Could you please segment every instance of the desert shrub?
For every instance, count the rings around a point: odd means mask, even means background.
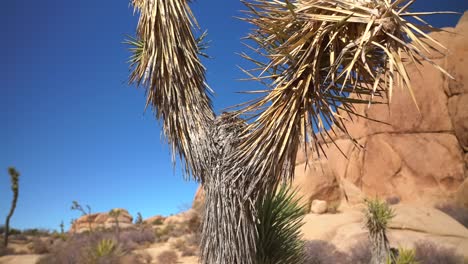
[[[90,248],[90,252],[85,255],[88,259],[89,263],[110,264],[119,262],[119,258],[123,256],[124,254],[122,250],[117,242],[111,239],[102,239],[95,245]]]
[[[154,219],[156,220],[152,221],[152,225],[162,225],[163,224],[163,220],[161,219]]]
[[[145,252],[134,255],[135,261],[131,262],[128,262],[128,264],[136,264],[134,263],[143,264],[151,264],[152,262],[152,257],[149,253]]]
[[[44,254],[49,253],[51,245],[51,241],[45,241],[42,239],[36,237],[32,239],[31,247],[30,248],[34,254]]]
[[[139,245],[142,245],[147,243],[151,243],[155,242],[155,234],[152,229],[148,228],[143,228],[145,229],[138,230],[132,229],[126,230],[121,232],[120,236],[120,240],[123,241],[131,241]]]
[[[359,241],[351,247],[348,253],[348,259],[349,263],[358,264],[366,264],[370,263],[372,257],[370,247],[370,243],[368,239],[364,239]]]
[[[74,234],[68,237],[66,241],[60,239],[56,240],[50,249],[50,254],[47,255],[39,260],[38,264],[60,264],[64,263],[71,264],[92,263],[107,264],[120,263],[120,259],[129,252],[124,248],[124,244],[114,240],[114,234],[110,232],[94,232],[87,234]]]
[[[196,249],[192,247],[186,247],[180,251],[182,256],[184,257],[187,256],[195,256],[196,254]]]
[[[20,229],[10,228],[9,229],[9,235],[17,235],[22,234],[22,231]]]
[[[188,231],[193,233],[200,232],[201,228],[201,218],[199,214],[193,214],[189,219],[187,222],[187,225]]]
[[[468,208],[462,207],[452,204],[440,204],[442,205],[438,205],[435,207],[453,218],[463,225],[467,228],[468,228]]]
[[[31,229],[24,229],[22,232],[23,235],[30,236],[50,236],[51,234],[50,230],[44,229],[33,228]]]
[[[15,234],[17,235],[12,235],[10,239],[13,240],[18,241],[22,241],[24,242],[29,240],[27,236],[23,234]]]
[[[155,235],[155,242],[166,242],[169,238],[174,237],[174,238],[179,237],[187,233],[184,229],[177,225],[173,224],[168,224],[168,225],[155,229],[154,233]]]
[[[455,249],[441,246],[435,244],[429,241],[418,241],[414,246],[416,258],[417,261],[422,264],[438,264],[442,263],[447,264],[463,264],[464,262],[463,256],[457,254]]]
[[[184,239],[178,239],[174,240],[171,244],[172,248],[176,249],[180,251],[184,250],[186,247],[187,249],[187,247],[186,243]]]
[[[391,196],[386,198],[386,203],[390,205],[394,205],[399,204],[401,200],[400,197],[396,196]]]
[[[348,259],[348,255],[340,251],[332,244],[326,241],[320,240],[313,240],[311,241],[307,241],[304,246],[304,254],[305,264],[326,264],[330,263],[341,264],[345,264],[350,263],[346,260]]]
[[[176,252],[172,250],[166,250],[158,255],[157,260],[159,264],[173,264],[177,263],[178,259],[178,256]]]

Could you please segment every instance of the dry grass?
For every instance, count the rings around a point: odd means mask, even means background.
[[[171,250],[167,250],[159,254],[157,258],[157,263],[162,264],[176,264],[178,260],[178,256],[176,252]]]

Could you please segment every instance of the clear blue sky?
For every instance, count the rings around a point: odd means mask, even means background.
[[[95,213],[118,207],[126,208],[133,215],[140,211],[145,218],[157,214],[167,215],[178,211],[181,205],[191,203],[197,184],[184,181],[178,168],[173,170],[168,149],[161,136],[160,126],[150,111],[144,112],[145,95],[143,90],[128,86],[126,82],[129,71],[126,62],[129,54],[122,42],[126,34],[134,34],[137,19],[127,1],[106,0],[54,1],[13,0],[4,2],[0,11],[1,55],[0,78],[0,223],[5,218],[10,205],[11,195],[7,166],[15,166],[20,172],[20,196],[12,224],[16,228],[38,227],[56,229],[62,220],[67,224],[79,214],[70,210],[71,202],[75,200],[91,206]],[[234,92],[253,88],[255,84],[236,81],[244,76],[236,67],[244,63],[235,53],[245,50],[239,41],[248,31],[249,25],[234,18],[243,7],[238,0],[197,0],[192,5],[202,27],[208,29],[211,46],[208,52],[214,59],[206,61],[208,83],[217,91],[213,102],[217,111],[243,101],[245,97]],[[461,12],[468,9],[468,2],[464,0],[419,0],[415,7],[419,10],[452,10]],[[459,16],[439,16],[429,20],[437,26],[454,26]]]

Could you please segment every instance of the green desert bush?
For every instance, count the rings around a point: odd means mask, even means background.
[[[31,228],[29,229],[25,229],[21,232],[23,235],[30,236],[39,236],[44,237],[51,236],[52,234],[52,232],[50,230],[46,229],[35,228]]]
[[[173,224],[169,224],[156,228],[154,231],[155,237],[155,242],[166,242],[169,238],[173,237],[176,238],[181,236],[187,234],[187,233],[186,229],[179,225]]]
[[[146,245],[153,242],[155,237],[151,229],[146,229],[140,230],[132,229],[123,230],[119,240],[115,240],[115,235],[112,230],[102,231],[95,230],[94,232],[85,234],[72,234],[68,236],[67,240],[56,239],[50,249],[50,253],[41,259],[39,264],[60,264],[64,263],[75,264],[112,263],[110,264],[131,263],[146,263],[143,258],[131,253],[132,250]]]
[[[47,239],[43,239],[36,237],[35,236],[32,240],[30,247],[31,251],[35,254],[44,254],[49,253],[53,242],[53,240]]]
[[[463,264],[468,262],[464,262],[464,257],[456,253],[455,249],[442,246],[426,240],[416,242],[414,247],[416,260],[421,264],[438,264],[442,263],[447,264]]]
[[[300,205],[299,198],[296,198],[296,192],[290,190],[288,185],[283,184],[276,188],[271,189],[257,205],[258,214],[257,227],[258,232],[257,245],[257,263],[262,264],[302,263],[304,259],[303,248],[304,244],[300,235],[300,229],[303,224],[303,218],[305,214],[305,207]]]
[[[122,257],[124,254],[119,244],[115,240],[109,239],[103,239],[87,250],[91,251],[86,255],[90,258],[88,260],[90,264],[93,263],[99,264],[104,263],[117,263],[120,257]]]
[[[161,225],[163,224],[163,220],[161,219],[154,219],[156,220],[152,221],[152,225],[158,225],[156,226]]]
[[[157,258],[157,263],[160,264],[176,264],[178,261],[178,256],[176,252],[172,250],[166,250],[159,254]]]

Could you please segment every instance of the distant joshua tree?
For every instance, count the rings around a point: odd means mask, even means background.
[[[64,233],[64,224],[63,219],[60,224],[60,232],[62,236]]]
[[[426,61],[451,78],[448,73],[429,59],[431,52],[445,53],[445,48],[426,33],[434,28],[426,24],[420,16],[435,13],[427,12],[419,13],[410,11],[413,0],[241,0],[247,7],[245,21],[254,27],[247,36],[248,46],[252,48],[252,54],[242,53],[242,57],[253,63],[253,68],[244,70],[248,77],[265,85],[264,89],[253,92],[259,97],[235,108],[232,112],[217,118],[211,103],[211,90],[206,83],[205,70],[200,57],[206,55],[201,51],[207,46],[203,42],[204,34],[197,38],[199,27],[189,5],[192,0],[131,0],[135,10],[140,15],[135,37],[127,41],[132,52],[130,59],[131,71],[129,81],[146,89],[146,106],[151,106],[162,125],[163,131],[172,151],[173,161],[179,156],[186,177],[202,182],[206,195],[201,246],[201,264],[255,264],[257,231],[255,225],[257,201],[261,201],[267,191],[280,181],[293,180],[296,156],[300,147],[311,143],[319,154],[324,152],[319,142],[333,141],[337,133],[352,138],[343,121],[363,115],[354,107],[358,104],[390,103],[396,85],[407,89],[414,98],[406,61],[421,64]]]
[[[91,213],[91,207],[88,205],[86,205],[87,212],[77,201],[72,201],[72,203],[71,210],[75,210],[81,212],[83,216],[89,216],[87,217],[89,229],[90,232],[94,231],[92,229],[92,218],[90,217]]]
[[[8,246],[8,242],[9,230],[10,220],[15,210],[17,203],[19,191],[19,178],[20,174],[19,173],[14,167],[10,167],[8,170],[10,176],[11,184],[11,189],[13,193],[13,199],[11,205],[11,207],[6,219],[5,226],[4,246],[5,248]]]
[[[140,212],[139,213],[138,211],[137,216],[135,220],[135,224],[138,225],[142,225],[143,223],[143,218]]]
[[[113,209],[109,211],[109,216],[113,217],[115,222],[115,227],[117,240],[119,240],[120,234],[119,217],[121,214],[122,210],[120,209]]]

